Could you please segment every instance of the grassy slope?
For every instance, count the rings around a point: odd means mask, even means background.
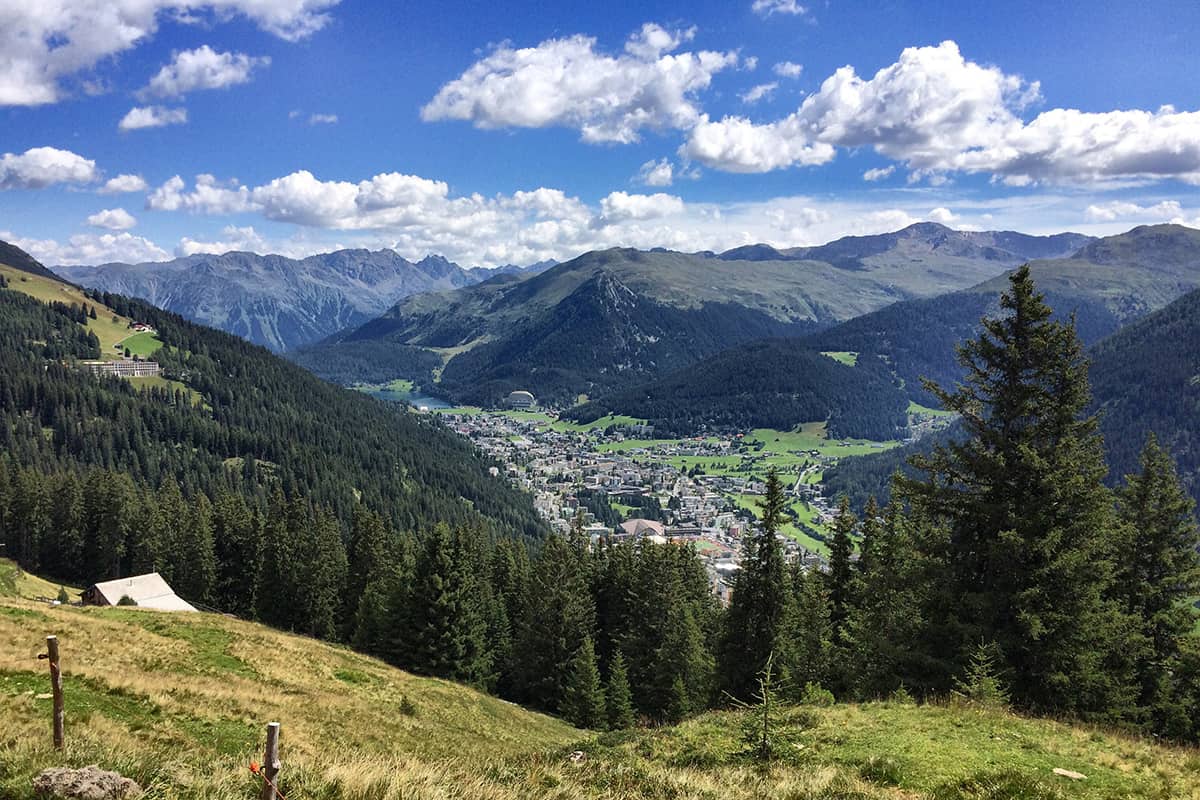
[[[116,348],[119,343],[124,347],[128,346],[132,353],[144,357],[148,356],[163,345],[155,335],[147,333],[131,334],[128,318],[118,315],[102,304],[86,298],[81,290],[58,279],[34,275],[0,263],[0,273],[9,281],[9,288],[26,294],[46,303],[56,301],[96,306],[97,318],[88,320],[88,328],[99,338],[101,358],[108,360],[117,360],[123,351]]]
[[[785,761],[763,772],[739,756],[740,714],[718,711],[674,728],[593,736],[455,684],[412,676],[347,650],[216,615],[164,614],[135,609],[57,608],[5,597],[0,602],[0,798],[30,798],[30,777],[49,765],[98,763],[140,780],[157,797],[245,798],[253,795],[246,763],[259,756],[265,721],[282,722],[283,789],[292,797],[379,800],[386,798],[674,798],[913,799],[973,776],[1013,770],[1048,788],[1022,797],[1115,798],[1200,798],[1200,754],[1110,734],[997,712],[879,703],[791,711],[793,720],[808,717]],[[50,631],[62,641],[67,707],[68,750],[60,756],[49,747],[47,677],[35,656]],[[896,762],[888,771],[898,787],[863,780],[862,764],[885,755]],[[1049,773],[1056,766],[1085,773],[1086,781],[1070,782]],[[936,797],[1012,798],[1015,794],[941,794]],[[580,765],[565,757],[576,747],[588,754]],[[402,697],[415,704],[415,715],[402,713]]]

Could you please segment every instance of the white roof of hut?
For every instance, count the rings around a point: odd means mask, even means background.
[[[116,606],[124,595],[135,601],[138,607],[169,611],[198,611],[195,607],[179,597],[166,581],[155,571],[154,573],[117,579],[95,584],[93,588],[111,605]]]

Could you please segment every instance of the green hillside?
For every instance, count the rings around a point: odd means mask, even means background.
[[[0,797],[32,799],[31,778],[46,766],[95,764],[127,774],[160,798],[245,798],[255,795],[248,762],[260,759],[266,721],[282,722],[281,787],[289,797],[358,800],[385,798],[598,798],[789,798],[795,800],[971,800],[1019,798],[1200,798],[1200,753],[1103,731],[963,706],[880,703],[791,708],[784,716],[795,744],[780,762],[765,770],[740,755],[742,712],[713,712],[675,727],[595,735],[455,684],[410,675],[348,650],[217,615],[47,606],[7,594],[0,586]],[[60,638],[65,679],[67,750],[57,754],[50,745],[48,683],[43,663],[33,658],[51,631]],[[1054,767],[1083,773],[1083,781],[1055,776]],[[585,753],[582,762],[568,758],[575,749]]]

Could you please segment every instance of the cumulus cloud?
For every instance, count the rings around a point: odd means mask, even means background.
[[[196,177],[194,188],[185,192],[186,184],[180,176],[174,176],[159,187],[147,197],[146,206],[147,210],[168,211],[179,211],[215,215],[233,214],[251,210],[253,206],[248,188],[235,183],[223,184],[212,175],[202,174]]]
[[[501,45],[454,80],[444,85],[421,111],[423,120],[466,120],[483,129],[513,127],[536,128],[556,126],[578,129],[584,142],[635,142],[643,129],[688,129],[701,118],[695,95],[709,86],[714,74],[739,63],[736,52],[672,52],[692,37],[694,31],[670,31],[649,23],[627,40],[624,55],[609,55],[597,50],[595,38],[581,35],[547,40],[534,47],[515,49],[507,44]]]
[[[780,86],[776,81],[769,83],[757,85],[740,95],[741,100],[747,104],[753,104],[758,102],[763,99],[768,98]]]
[[[639,194],[629,194],[620,190],[609,194],[601,200],[600,224],[608,224],[630,220],[648,220],[681,213],[685,207],[680,197],[663,193],[657,193],[649,195]]]
[[[83,157],[73,152],[52,147],[35,147],[20,154],[6,153],[0,156],[0,190],[17,189],[38,189],[61,183],[72,184],[86,184],[98,179],[99,175],[94,161]]]
[[[958,218],[951,210],[945,207],[938,207],[931,210],[928,215],[929,220],[948,226],[956,222]]]
[[[154,105],[156,106],[134,107],[122,118],[118,124],[119,130],[126,131],[167,126],[186,123],[188,118],[187,110],[183,108],[173,108]]]
[[[888,177],[894,173],[895,169],[895,165],[890,165],[885,167],[868,169],[863,174],[864,181],[873,182],[878,181]]]
[[[672,185],[674,178],[674,168],[669,159],[664,158],[657,161],[651,160],[644,163],[639,170],[636,182],[649,186],[660,187]]]
[[[953,41],[934,46],[905,49],[896,63],[863,80],[850,65],[839,69],[791,115],[775,122],[757,124],[736,115],[715,122],[703,117],[679,152],[710,167],[738,172],[762,172],[789,167],[823,163],[834,158],[837,148],[867,147],[906,166],[914,178],[944,181],[947,172],[988,173],[1007,185],[1024,186],[1039,182],[1090,183],[1132,179],[1173,177],[1200,185],[1200,112],[1179,112],[1168,106],[1155,111],[1084,112],[1068,109],[1050,109],[1025,122],[1020,115],[1041,97],[1039,84],[965,59]]]
[[[777,14],[800,16],[806,14],[808,9],[793,0],[754,0],[751,7],[752,12],[765,18]]]
[[[772,68],[774,73],[781,77],[792,79],[796,79],[800,77],[803,71],[803,65],[788,61],[776,63]]]
[[[104,60],[123,53],[152,38],[165,17],[185,22],[200,21],[208,16],[219,19],[241,15],[265,31],[288,41],[298,41],[320,30],[329,20],[328,11],[340,0],[130,0],[54,0],[50,2],[7,3],[0,13],[0,105],[36,105],[57,102],[70,90],[63,85],[66,80],[81,75],[80,88],[97,85],[97,81],[88,79],[86,74]]]
[[[105,209],[87,217],[86,221],[88,225],[115,231],[128,230],[137,224],[136,219],[124,209],[119,207],[112,209]]]
[[[252,57],[245,54],[215,51],[206,44],[196,49],[176,52],[171,62],[161,68],[140,93],[140,97],[177,98],[191,91],[210,89],[219,89],[246,83],[250,80],[253,69],[270,65],[270,57]]]
[[[168,260],[169,254],[150,240],[129,233],[81,234],[72,236],[65,242],[49,239],[33,239],[20,237],[9,231],[0,231],[0,239],[10,242],[29,253],[41,262],[50,266],[69,265],[87,265],[118,261],[131,263]]]
[[[1084,216],[1089,222],[1111,222],[1121,220],[1129,220],[1159,222],[1170,222],[1181,224],[1196,225],[1195,220],[1200,218],[1195,216],[1189,219],[1188,214],[1196,215],[1196,212],[1186,212],[1178,200],[1164,200],[1153,204],[1141,205],[1135,202],[1118,200],[1099,204],[1092,204],[1085,209]]]
[[[98,191],[102,194],[109,194],[126,193],[144,191],[148,188],[148,185],[142,176],[133,174],[121,174],[108,180]]]
[[[198,254],[211,254],[218,255],[233,251],[256,252],[260,253],[267,252],[278,253],[279,249],[268,245],[265,239],[251,226],[240,227],[231,225],[222,229],[222,240],[198,241],[184,236],[175,249],[175,255],[180,257]]]

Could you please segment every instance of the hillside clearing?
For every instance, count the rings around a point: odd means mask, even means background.
[[[213,614],[163,614],[144,610],[56,607],[8,597],[0,601],[0,797],[31,798],[30,778],[46,766],[97,764],[137,779],[157,798],[248,798],[255,792],[246,764],[260,757],[265,721],[282,722],[282,787],[290,797],[365,800],[457,798],[697,798],[787,798],[796,800],[954,798],[1200,798],[1200,753],[1133,738],[995,711],[891,703],[791,709],[795,747],[786,759],[764,770],[740,756],[740,712],[712,712],[676,727],[594,735],[455,684],[409,675],[346,649]],[[63,643],[68,749],[60,756],[49,745],[49,705],[44,665],[35,658],[50,631]],[[997,775],[1038,793],[979,793],[959,788],[973,778],[994,782]],[[1087,779],[1073,782],[1053,775],[1055,766],[1083,773]],[[577,748],[586,754],[581,762],[567,758]]]

